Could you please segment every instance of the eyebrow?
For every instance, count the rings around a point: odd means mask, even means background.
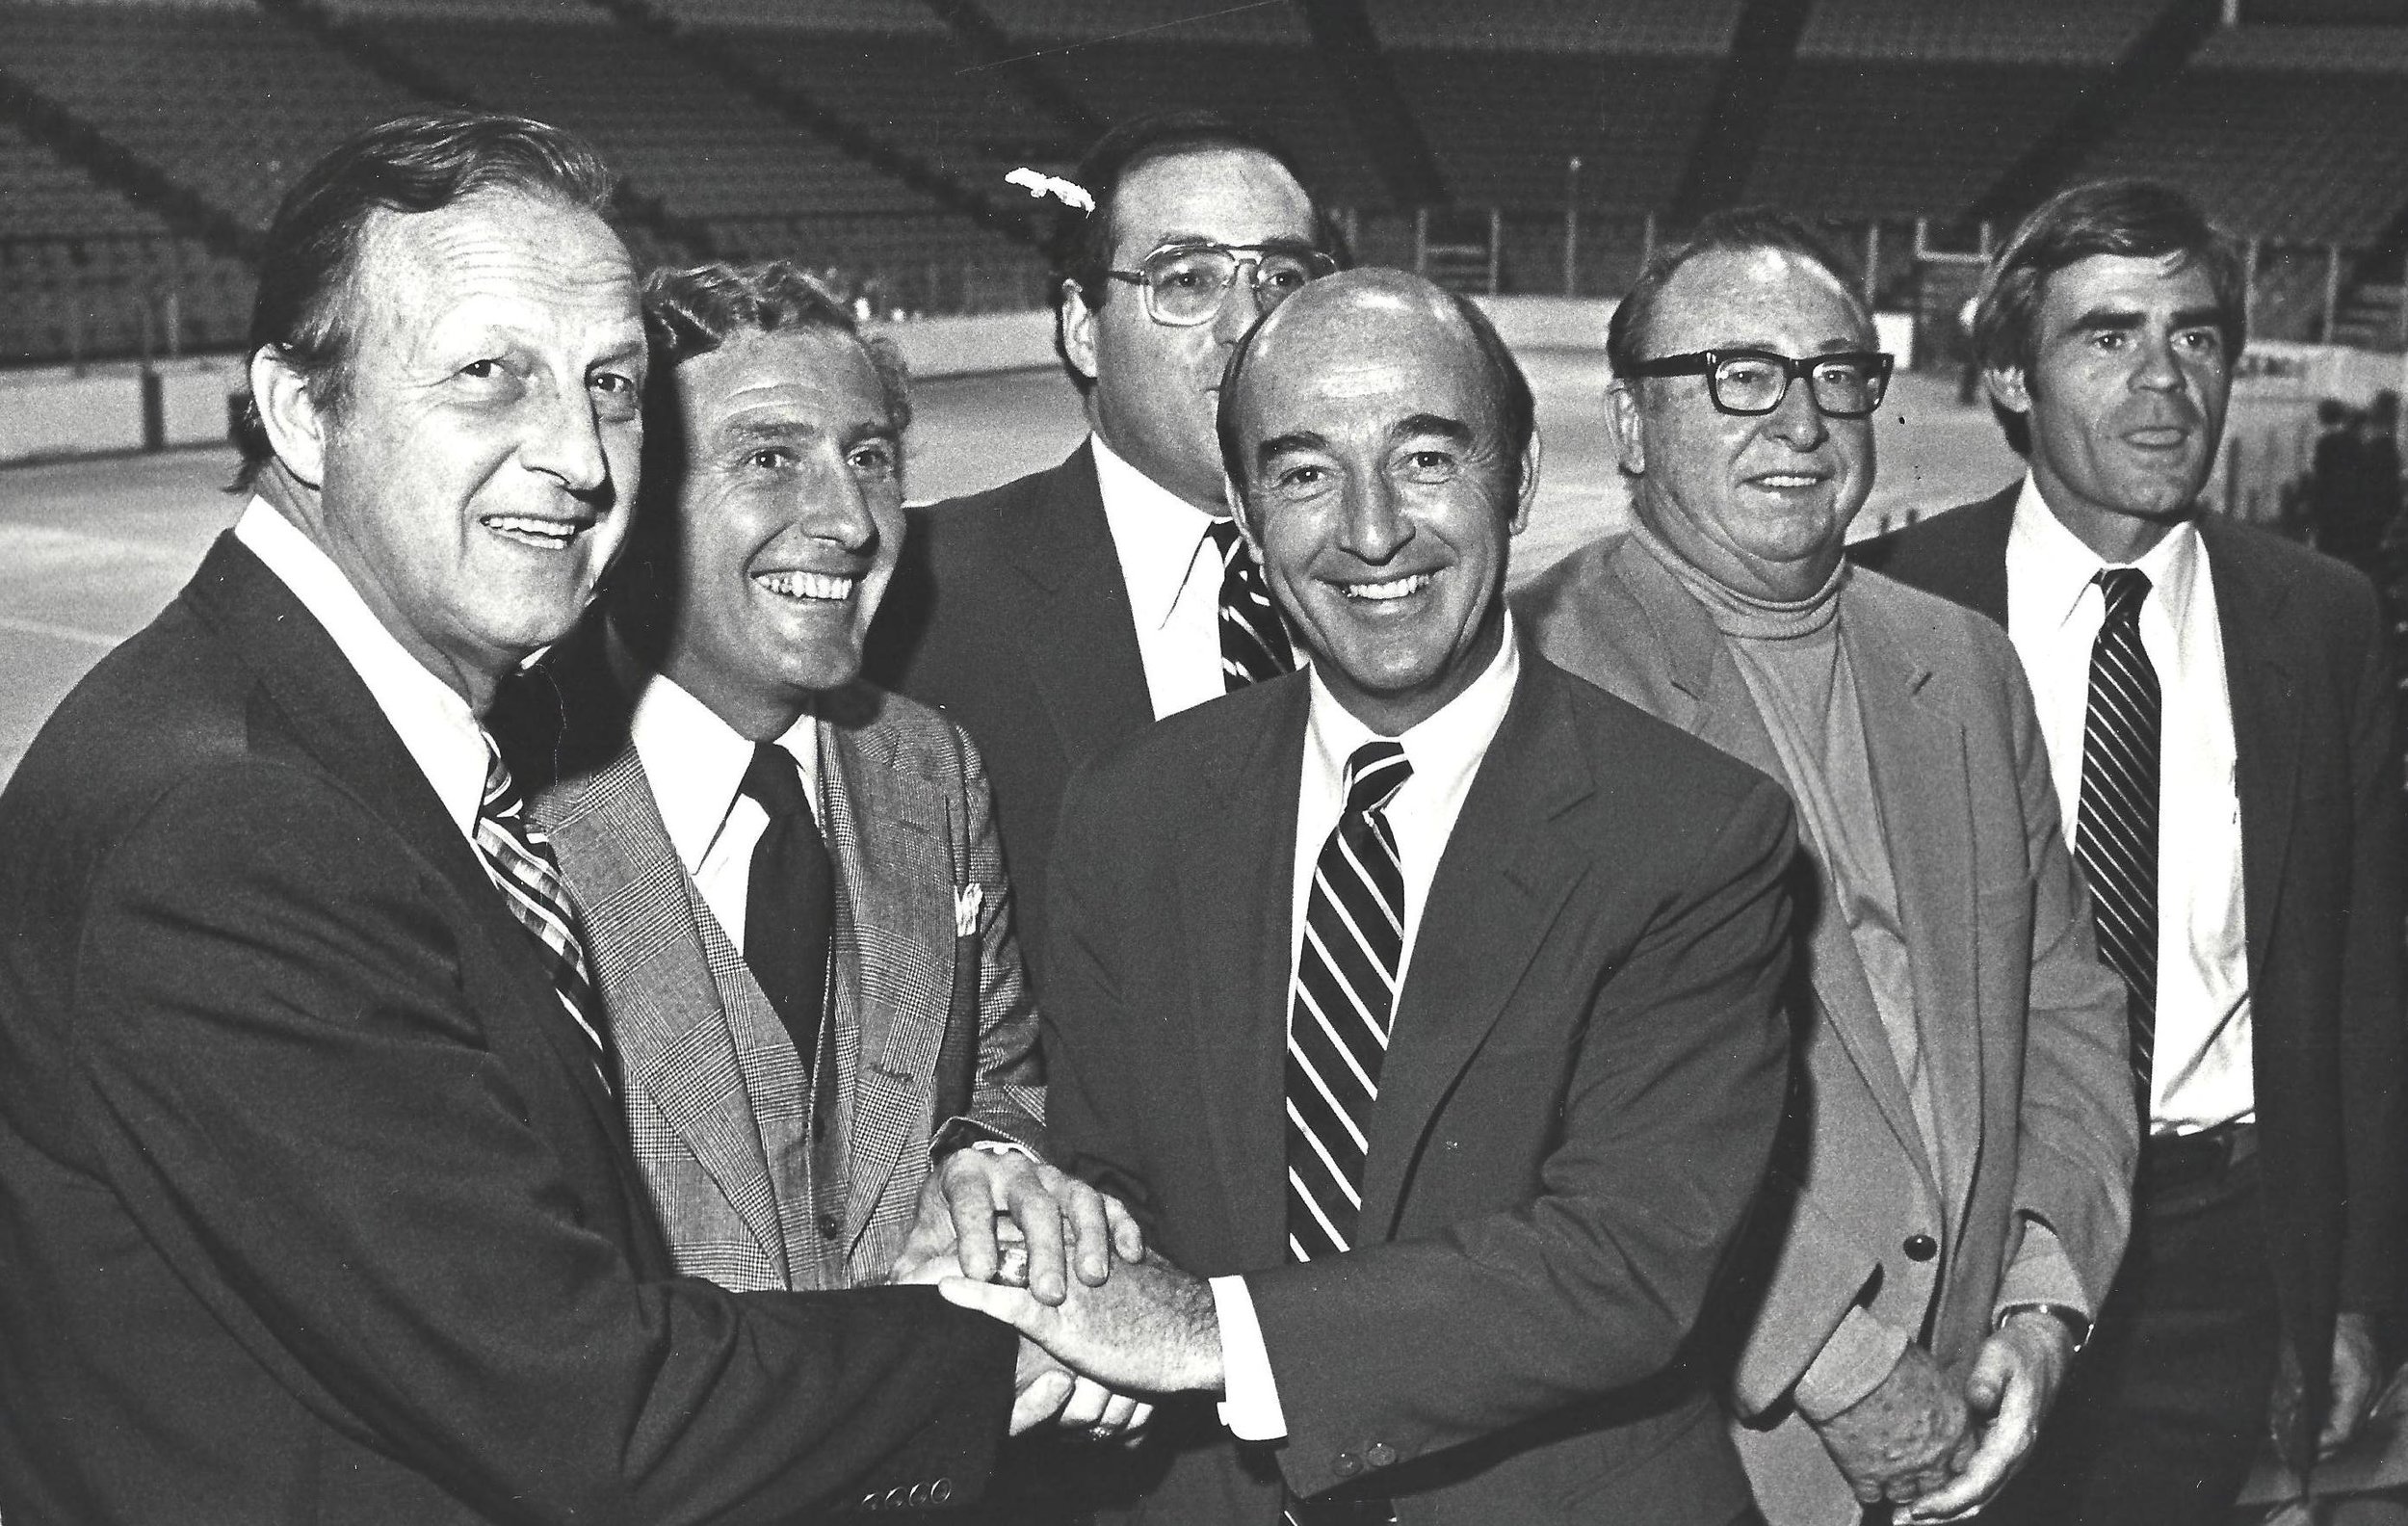
[[[1295,432],[1266,439],[1257,445],[1255,454],[1258,466],[1267,465],[1278,457],[1301,451],[1327,450],[1327,439],[1316,432]]]
[[[1476,443],[1477,436],[1469,425],[1454,418],[1428,413],[1417,413],[1401,421],[1391,429],[1390,437],[1397,440],[1433,435],[1467,449]]]
[[[2146,315],[2137,310],[2101,306],[2085,311],[2068,325],[2066,332],[2131,332],[2145,327]],[[2220,306],[2210,305],[2180,309],[2171,316],[2171,328],[2179,329],[2224,326],[2226,314]]]

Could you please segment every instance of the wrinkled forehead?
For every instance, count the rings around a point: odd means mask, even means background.
[[[1324,299],[1318,284],[1292,298],[1269,319],[1240,378],[1237,404],[1241,436],[1248,445],[1294,430],[1341,430],[1358,435],[1400,436],[1416,424],[1440,418],[1470,427],[1479,444],[1492,449],[1502,444],[1502,407],[1479,343],[1458,316],[1414,292],[1354,286]]]
[[[353,308],[381,318],[387,338],[406,343],[432,330],[463,324],[489,323],[608,344],[641,338],[639,289],[632,260],[618,237],[598,215],[558,199],[512,191],[484,191],[427,213],[377,212],[363,228],[361,254],[352,277]]]
[[[1682,265],[1662,285],[1646,326],[1645,348],[1650,357],[1718,348],[1757,348],[1801,357],[1837,349],[1871,348],[1874,343],[1874,326],[1857,295],[1820,262],[1792,250],[1766,248],[1707,251]]]
[[[716,434],[753,435],[773,434],[851,438],[867,433],[900,434],[887,394],[867,346],[855,336],[816,326],[776,329],[740,329],[715,349],[683,358],[669,373],[690,428],[690,442],[695,450],[708,449]]]

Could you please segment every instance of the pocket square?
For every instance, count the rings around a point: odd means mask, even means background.
[[[981,883],[974,882],[955,888],[954,893],[956,936],[972,936],[978,933],[980,915],[983,900],[983,888]]]

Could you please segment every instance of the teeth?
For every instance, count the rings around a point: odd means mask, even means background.
[[[1381,583],[1338,585],[1345,597],[1357,600],[1387,601],[1404,598],[1428,586],[1434,580],[1434,572],[1424,572]]]
[[[789,598],[834,602],[843,602],[851,599],[859,580],[853,577],[798,570],[761,575],[754,580],[768,592]]]
[[[1813,476],[1782,474],[1760,476],[1757,481],[1764,486],[1784,488],[1811,487],[1821,480]]]
[[[580,523],[529,516],[500,514],[484,516],[482,522],[490,529],[514,536],[536,540],[549,546],[565,546],[586,527]]]

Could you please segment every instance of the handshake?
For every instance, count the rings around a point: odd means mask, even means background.
[[[1052,1423],[1102,1439],[1135,1437],[1152,1415],[1151,1398],[1180,1392],[1218,1390],[1222,1383],[1221,1343],[1210,1286],[1147,1250],[1139,1226],[1119,1201],[1029,1155],[965,1147],[938,1160],[922,1191],[914,1228],[891,1274],[896,1283],[933,1284],[945,1299],[1012,1325],[1021,1336],[1011,1434]]]

